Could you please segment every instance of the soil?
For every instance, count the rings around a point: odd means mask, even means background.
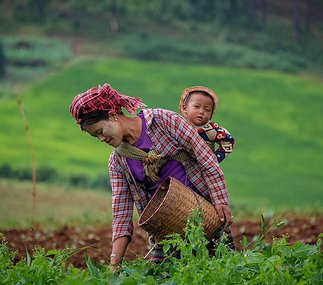
[[[52,231],[46,231],[39,229],[31,229],[27,230],[21,229],[14,229],[1,231],[4,235],[7,243],[10,250],[17,251],[15,262],[26,257],[26,250],[31,254],[37,245],[47,249],[80,248],[87,246],[92,246],[69,258],[69,262],[75,266],[82,268],[86,267],[85,260],[85,255],[90,256],[93,262],[103,264],[108,262],[111,251],[111,229],[107,228],[94,227],[82,228],[83,229],[65,227],[58,230]],[[289,244],[293,244],[297,241],[301,241],[308,244],[315,244],[321,232],[323,234],[323,215],[321,216],[314,216],[308,217],[292,216],[285,219],[286,223],[277,229],[269,232],[265,237],[266,241],[270,242],[276,237],[286,236]],[[260,227],[260,222],[256,222],[247,220],[242,220],[232,225],[232,230],[235,242],[236,248],[241,251],[240,241],[244,235],[250,241],[261,232]],[[132,260],[139,256],[146,256],[149,251],[147,239],[147,234],[139,227],[135,227],[134,232],[134,237],[127,250],[126,258]],[[267,229],[271,225],[270,221],[266,221]]]

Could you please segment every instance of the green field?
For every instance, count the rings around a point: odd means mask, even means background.
[[[76,174],[92,177],[108,175],[106,167],[111,148],[97,141],[81,131],[69,114],[68,107],[75,95],[93,86],[107,82],[124,94],[142,97],[149,107],[161,107],[176,111],[181,93],[185,87],[193,85],[207,85],[218,93],[220,99],[214,120],[228,129],[236,139],[236,150],[222,165],[226,177],[233,207],[252,207],[255,211],[288,208],[300,210],[319,210],[323,204],[323,174],[322,170],[323,132],[322,112],[323,100],[323,83],[318,79],[300,75],[292,75],[276,72],[221,68],[200,65],[145,62],[124,59],[104,58],[92,58],[76,61],[60,72],[45,79],[26,90],[22,89],[18,92],[25,106],[38,169],[45,166],[55,169],[62,176]],[[6,96],[1,100],[0,111],[0,144],[0,165],[9,165],[14,168],[29,168],[32,164],[25,130],[15,98]]]
[[[99,225],[110,227],[112,219],[111,210],[111,197],[110,193],[101,191],[93,191],[62,186],[43,184],[37,184],[35,199],[33,204],[32,187],[30,182],[21,182],[1,179],[0,182],[0,194],[1,198],[0,209],[0,230],[15,228],[29,228],[32,226],[40,226],[45,229],[52,230],[66,226],[82,227]]]

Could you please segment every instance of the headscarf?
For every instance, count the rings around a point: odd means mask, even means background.
[[[218,98],[216,94],[212,89],[202,86],[194,86],[184,89],[184,90],[181,97],[179,106],[180,112],[183,116],[184,106],[187,102],[190,94],[194,92],[204,92],[208,94],[213,100],[214,104],[211,117],[212,117],[216,108],[218,102]]]
[[[103,110],[109,112],[114,112],[118,114],[122,113],[121,107],[124,107],[129,113],[134,114],[138,108],[144,108],[146,107],[141,98],[136,98],[124,95],[119,93],[108,84],[106,82],[103,86],[93,87],[88,90],[87,91],[76,96],[75,97],[69,109],[71,114],[78,124],[81,124],[82,120],[85,116],[93,111],[99,110]]]

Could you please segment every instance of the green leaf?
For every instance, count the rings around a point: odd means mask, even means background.
[[[98,268],[94,266],[90,257],[86,255],[85,259],[86,263],[87,266],[92,276],[96,277],[97,279],[99,276],[99,272]]]
[[[275,228],[278,228],[286,224],[286,222],[284,221],[282,221],[274,225]]]
[[[241,247],[242,245],[243,252],[245,252],[247,248],[247,247],[250,243],[248,241],[247,237],[245,236],[244,235],[240,241]]]
[[[169,253],[168,252],[170,248],[170,245],[168,244],[164,244],[163,246],[163,250],[165,253]]]
[[[31,255],[29,253],[27,248],[25,248],[26,252],[26,265],[29,266],[31,265],[32,261]]]
[[[122,285],[135,285],[137,284],[135,280],[131,277],[121,277],[120,280],[117,280],[119,281],[113,284]]]
[[[263,215],[261,215],[261,234],[264,235],[265,235],[266,231],[266,225],[265,220]]]

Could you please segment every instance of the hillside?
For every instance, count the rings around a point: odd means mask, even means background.
[[[0,32],[4,50],[5,73],[0,83],[0,119],[5,123],[1,125],[0,141],[3,147],[0,151],[0,173],[2,177],[23,180],[32,180],[31,166],[37,169],[37,181],[65,183],[85,187],[109,189],[106,165],[111,149],[88,138],[76,126],[68,113],[68,107],[74,95],[88,88],[108,81],[117,89],[127,94],[142,97],[149,107],[161,107],[177,111],[179,95],[186,86],[199,84],[210,86],[220,95],[220,107],[214,119],[228,128],[238,141],[235,154],[222,164],[233,196],[243,207],[255,201],[260,205],[275,207],[304,204],[319,207],[322,176],[320,172],[322,146],[321,102],[323,91],[321,77],[323,64],[322,55],[322,1],[247,1],[212,1],[201,0],[188,2],[177,0],[165,5],[159,0],[148,2],[140,1],[134,5],[132,1],[97,1],[96,7],[85,1],[48,1],[20,0],[12,2],[7,0],[0,3]],[[286,199],[281,199],[281,193],[285,195]]]
[[[45,181],[72,181],[75,185],[107,187],[107,159],[112,149],[81,132],[69,114],[68,107],[74,96],[90,87],[107,82],[125,94],[142,97],[149,107],[163,107],[177,112],[179,96],[185,87],[198,84],[205,85],[217,91],[220,99],[219,107],[214,119],[221,125],[225,126],[236,138],[237,143],[235,152],[222,164],[233,199],[241,205],[250,205],[250,201],[257,201],[258,205],[280,207],[301,205],[310,208],[320,207],[322,194],[321,190],[322,174],[319,167],[323,161],[318,154],[322,152],[323,141],[320,135],[313,140],[313,134],[322,134],[322,130],[320,106],[322,101],[322,82],[313,78],[275,72],[222,68],[190,64],[176,64],[109,58],[90,58],[78,61],[46,79],[34,85],[20,94],[26,110],[36,158],[36,166],[39,170],[39,179]],[[19,168],[30,174],[31,159],[27,140],[16,101],[8,98],[2,102],[0,109],[0,118],[2,122],[0,137],[2,147],[0,154],[3,172],[12,169],[13,177],[19,177]]]
[[[216,66],[247,67],[257,69],[267,69],[291,72],[300,72],[321,73],[323,64],[322,52],[323,46],[322,20],[323,16],[323,2],[314,0],[280,1],[254,0],[212,1],[203,0],[193,1],[174,0],[166,5],[160,0],[156,0],[148,2],[140,1],[135,4],[130,0],[123,1],[111,0],[98,0],[95,5],[85,1],[50,1],[19,0],[14,2],[7,0],[0,2],[0,34],[5,35],[44,36],[57,37],[74,42],[76,50],[95,55],[110,55],[140,59],[205,64]]]

